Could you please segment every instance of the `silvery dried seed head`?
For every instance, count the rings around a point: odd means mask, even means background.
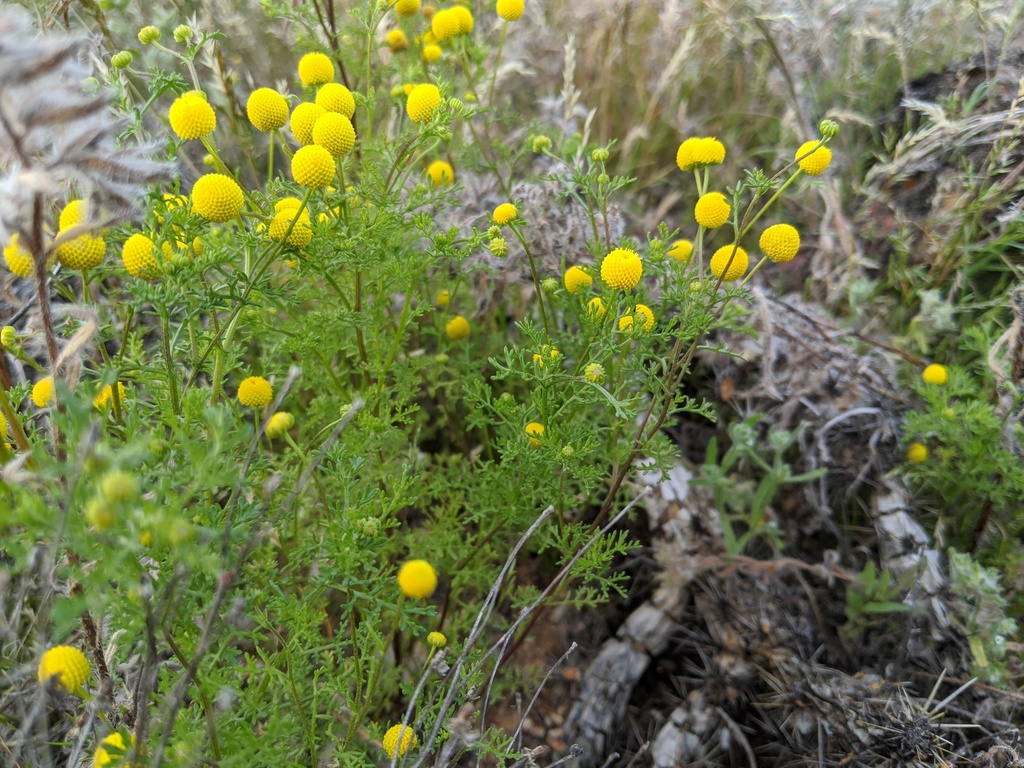
[[[148,159],[154,147],[118,146],[117,137],[126,124],[112,117],[109,95],[83,92],[82,82],[90,73],[83,61],[88,41],[82,36],[38,33],[27,15],[17,9],[9,8],[0,13],[0,151],[0,235],[5,241],[13,231],[31,241],[38,222],[42,199],[64,195],[72,184],[79,195],[90,200],[91,227],[100,228],[139,215],[138,201],[143,199],[146,186],[170,177],[171,166]]]

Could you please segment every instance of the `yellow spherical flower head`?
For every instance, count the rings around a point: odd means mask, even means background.
[[[324,85],[317,92],[315,103],[327,112],[338,113],[351,120],[354,115],[356,105],[353,95],[345,85],[331,82]]]
[[[544,426],[538,422],[532,422],[527,424],[524,430],[525,434],[528,436],[530,444],[533,448],[539,448],[545,431]]]
[[[929,453],[927,447],[917,441],[908,446],[906,453],[906,461],[913,464],[919,464],[923,463],[928,459]]]
[[[496,9],[497,15],[501,18],[507,21],[515,21],[522,17],[525,7],[524,0],[497,0]]]
[[[434,187],[452,185],[454,178],[454,172],[452,166],[448,163],[442,160],[436,160],[429,165],[427,169],[427,173]]]
[[[515,220],[518,216],[517,208],[512,203],[503,203],[495,208],[492,215],[496,224],[503,226]]]
[[[11,272],[19,277],[26,278],[34,274],[34,262],[31,253],[19,245],[19,234],[13,233],[3,251],[5,261],[8,268]]]
[[[600,363],[591,363],[584,367],[584,376],[586,380],[592,383],[599,383],[605,379],[605,369]]]
[[[385,39],[390,50],[394,53],[404,51],[408,46],[408,39],[403,30],[395,28],[388,32]]]
[[[47,376],[37,381],[34,385],[31,391],[31,400],[37,407],[41,408],[49,406],[54,401],[56,392],[54,380],[52,376]]]
[[[681,143],[676,156],[677,166],[684,171],[688,171],[713,165],[721,164],[724,160],[726,152],[724,145],[717,139],[710,137],[690,138]]]
[[[322,53],[315,52],[304,55],[300,60],[298,66],[298,74],[304,87],[323,84],[334,80],[334,64],[328,56]]]
[[[113,401],[113,387],[110,385],[105,385],[97,394],[94,398],[93,403],[94,408],[100,410],[104,410],[109,407],[112,407]],[[125,403],[126,391],[124,384],[120,381],[117,382],[118,399],[122,407]]]
[[[292,133],[300,144],[307,146],[313,143],[313,137],[312,132],[316,122],[325,112],[321,106],[312,102],[303,102],[296,106],[291,115],[289,126]]]
[[[101,235],[84,234],[71,240],[66,241],[57,246],[56,253],[62,265],[71,269],[89,269],[101,263],[107,246]],[[71,200],[61,213],[58,220],[58,239],[69,229],[85,223],[88,219],[88,206],[84,200]]]
[[[831,161],[832,155],[831,151],[825,146],[820,146],[806,157],[799,159],[798,164],[802,171],[808,175],[818,175],[824,172],[828,167]],[[812,150],[819,142],[814,140],[803,143],[795,153],[794,159],[800,158]]]
[[[409,16],[417,14],[420,10],[421,0],[396,0],[393,7],[396,13],[401,16]]]
[[[638,284],[643,270],[642,262],[638,254],[634,250],[618,248],[611,251],[604,259],[601,266],[601,278],[611,288],[619,290],[630,290]]]
[[[90,664],[83,652],[73,646],[56,646],[47,650],[43,655],[38,666],[37,675],[39,682],[47,686],[55,676],[54,686],[65,692],[72,693],[79,691],[88,678],[90,671]]]
[[[287,210],[297,211],[302,207],[302,212],[299,219],[310,222],[310,215],[308,209],[303,207],[302,200],[296,197],[286,197],[277,202],[274,207],[275,212],[279,212]]]
[[[769,227],[763,232],[759,240],[759,245],[763,253],[771,260],[776,263],[783,263],[791,261],[798,252],[800,245],[800,239],[799,232],[789,224],[778,224]]]
[[[267,436],[271,438],[280,437],[289,431],[294,426],[295,420],[293,415],[287,412],[277,412],[272,415],[267,424],[266,429]]]
[[[693,251],[693,245],[692,241],[685,239],[680,239],[673,242],[667,250],[667,255],[680,264],[684,265],[688,263]]]
[[[84,222],[86,220],[88,212],[88,207],[86,201],[79,199],[73,199],[67,203],[59,215],[58,220],[58,230],[66,230]]]
[[[260,88],[250,94],[247,104],[247,114],[252,125],[260,131],[266,132],[283,127],[288,122],[289,112],[288,103],[284,96],[272,88]]]
[[[107,768],[122,764],[122,759],[135,742],[134,736],[129,735],[129,744],[126,745],[124,738],[119,732],[114,732],[105,737],[97,748],[94,754],[93,768]]]
[[[389,728],[382,740],[383,749],[387,756],[393,760],[403,756],[411,749],[415,748],[418,744],[418,739],[411,726],[405,726],[398,724]]]
[[[173,211],[177,208],[187,205],[188,199],[183,195],[171,193],[163,193],[162,198],[164,205],[164,212],[160,211],[159,208],[154,207],[154,211],[156,218],[159,223],[163,223],[165,219],[164,213]]]
[[[328,186],[334,177],[336,169],[334,158],[329,151],[320,146],[312,145],[300,148],[293,156],[291,164],[292,175],[296,183],[314,189],[319,189]]]
[[[430,63],[434,62],[440,59],[443,53],[441,47],[435,44],[428,44],[423,47],[421,54],[423,61]]]
[[[654,315],[650,308],[642,304],[637,304],[635,308],[635,313],[627,314],[620,318],[618,325],[619,330],[628,331],[633,330],[637,318],[639,318],[639,327],[646,331],[651,329],[654,324]]]
[[[468,34],[472,32],[475,24],[472,12],[464,6],[460,5],[455,5],[448,11],[457,21],[459,25],[459,34]]]
[[[923,370],[922,377],[924,383],[931,385],[943,385],[947,382],[948,376],[948,372],[945,366],[938,364],[930,364]]]
[[[129,274],[136,277],[150,277],[155,276],[158,266],[155,256],[155,242],[143,234],[137,233],[132,235],[125,241],[122,251],[122,261]]]
[[[578,266],[571,266],[565,273],[563,279],[565,288],[569,293],[574,294],[586,289],[592,285],[594,279],[584,269]]]
[[[449,306],[451,297],[449,289],[443,289],[436,294],[434,302],[436,306],[443,309]]]
[[[281,241],[287,234],[287,244],[297,248],[302,248],[310,243],[312,236],[312,230],[310,226],[308,213],[305,214],[305,218],[298,214],[298,209],[284,209],[275,214],[268,228],[268,235],[271,239]]]
[[[241,212],[244,202],[244,193],[236,181],[227,175],[214,173],[204,175],[195,182],[191,194],[192,211],[211,222],[225,222],[236,218]]]
[[[197,139],[212,132],[216,126],[216,114],[201,91],[191,91],[177,98],[169,109],[168,116],[172,129],[180,138],[188,140]]]
[[[436,631],[431,631],[426,638],[428,644],[435,648],[441,648],[446,646],[447,642],[447,638],[443,633]]]
[[[354,128],[348,117],[335,112],[328,112],[319,118],[314,125],[312,137],[315,145],[325,148],[334,157],[339,157],[347,153],[353,148],[356,138]]]
[[[409,597],[417,599],[427,598],[434,593],[438,583],[438,578],[435,568],[428,562],[421,559],[414,559],[404,563],[399,570],[397,577],[399,587],[403,594]]]
[[[431,19],[431,30],[438,42],[442,42],[458,36],[461,28],[458,17],[454,15],[450,9],[443,9],[436,12]]]
[[[436,85],[430,84],[415,85],[408,96],[406,110],[410,120],[416,123],[428,122],[440,103],[440,92]]]
[[[606,307],[604,301],[599,297],[594,297],[587,304],[586,314],[588,318],[596,322],[600,322],[604,317],[606,313]]]
[[[748,255],[743,248],[731,244],[720,248],[713,254],[709,264],[710,270],[715,277],[721,278],[723,282],[732,282],[743,276],[748,266]]]
[[[710,192],[701,196],[696,203],[694,211],[695,218],[698,224],[708,229],[720,227],[728,221],[731,210],[731,206],[721,192]]]
[[[457,315],[446,324],[445,331],[448,338],[453,341],[463,340],[470,335],[470,325],[467,319],[461,315]]]
[[[239,402],[245,407],[260,408],[269,404],[273,398],[273,390],[267,379],[259,376],[250,376],[243,380],[239,385],[237,394]]]
[[[533,363],[539,367],[544,367],[546,360],[556,361],[561,354],[558,349],[548,345],[543,345],[540,353],[534,353],[532,357]]]

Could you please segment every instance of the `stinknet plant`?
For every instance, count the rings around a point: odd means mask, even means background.
[[[274,64],[274,81],[248,84],[224,75],[216,32],[171,16],[131,33],[114,24],[98,70],[85,68],[85,39],[40,32],[13,10],[0,17],[0,214],[5,260],[25,308],[4,313],[0,367],[0,547],[4,757],[17,765],[421,765],[472,750],[501,759],[515,754],[509,735],[489,728],[485,709],[503,688],[502,669],[542,605],[595,606],[625,587],[613,564],[635,546],[619,524],[637,503],[633,475],[671,466],[678,454],[663,428],[686,414],[715,419],[713,404],[684,394],[695,353],[716,329],[740,327],[747,284],[758,271],[799,257],[798,228],[772,219],[777,201],[801,179],[827,171],[836,123],[736,181],[720,177],[727,147],[715,137],[684,138],[676,159],[691,214],[637,241],[610,226],[614,196],[631,182],[608,168],[613,146],[592,146],[581,133],[552,139],[536,127],[526,143],[508,138],[524,124],[496,83],[506,41],[529,8],[520,0],[502,0],[481,19],[460,5],[439,9],[401,0],[353,7],[342,29],[303,6],[268,6],[300,31],[295,56]],[[732,553],[775,536],[765,510],[776,490],[795,481],[782,457],[794,435],[779,433],[766,461],[739,435],[720,471],[742,459],[764,470],[762,484],[721,505]],[[513,192],[536,159],[589,229],[586,245],[546,260],[535,237],[549,214]],[[476,211],[462,194],[464,179],[489,179],[499,202]],[[536,555],[545,586],[519,578],[525,555]],[[492,292],[507,268],[525,277]],[[452,723],[470,703],[472,728]]]

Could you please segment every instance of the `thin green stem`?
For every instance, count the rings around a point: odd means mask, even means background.
[[[171,355],[169,317],[165,306],[161,306],[160,310],[161,320],[161,344],[167,375],[167,381],[172,411],[175,416],[180,415],[180,403],[176,375],[174,371],[173,359]]]
[[[531,269],[532,277],[536,288],[538,305],[540,309],[541,317],[549,338],[553,338],[551,328],[545,307],[543,291],[536,268],[535,261],[529,246],[515,222],[511,222],[509,226],[512,231],[525,250]]]

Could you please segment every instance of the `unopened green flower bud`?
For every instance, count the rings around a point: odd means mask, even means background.
[[[552,294],[559,289],[559,282],[556,278],[548,277],[543,280],[541,286],[544,292],[548,294]]]
[[[110,505],[106,500],[98,497],[94,497],[87,502],[84,509],[84,517],[89,525],[101,531],[107,529],[114,523],[115,517]]]
[[[120,51],[112,56],[111,61],[111,66],[116,69],[122,69],[130,66],[133,61],[133,54],[129,51]]]
[[[500,258],[505,257],[508,253],[508,246],[507,242],[504,238],[498,237],[492,239],[487,247],[494,256]]]
[[[214,157],[210,154],[205,154],[202,160],[203,164],[209,166],[215,166],[216,162]]]
[[[503,403],[514,403],[514,396],[508,392],[504,392],[499,396],[499,401]]]
[[[490,225],[487,231],[487,236],[492,239],[501,237],[501,228],[497,225]]]
[[[9,325],[3,327],[0,331],[0,345],[7,349],[13,349],[17,343],[17,333],[14,327]]]
[[[574,456],[575,450],[571,444],[565,444],[561,450],[561,454],[563,459],[568,459]]]
[[[603,173],[598,176],[598,183],[603,186],[610,184],[610,178],[607,174]]]
[[[605,369],[600,363],[589,363],[584,369],[584,376],[590,383],[599,383],[605,379]]]
[[[531,143],[532,151],[539,154],[544,152],[550,149],[552,145],[551,139],[543,135],[534,136]]]
[[[599,148],[592,151],[591,155],[591,159],[595,162],[600,163],[607,161],[609,154],[608,150],[603,148]]]
[[[160,39],[161,34],[158,28],[154,26],[148,26],[141,28],[138,34],[139,41],[144,45],[148,45],[156,42]]]
[[[840,131],[839,125],[836,121],[829,119],[825,119],[820,122],[819,129],[824,138],[832,138],[838,135]]]
[[[448,363],[450,359],[448,355],[443,353],[436,354],[434,359],[436,363],[440,365],[444,365]]]
[[[451,110],[457,112],[461,111],[464,107],[464,103],[459,99],[454,97],[448,98],[448,105]]]
[[[176,42],[182,45],[184,45],[191,41],[194,33],[191,27],[185,24],[183,24],[176,27],[173,32],[173,36]]]
[[[131,474],[122,470],[113,470],[102,477],[99,484],[100,494],[110,503],[122,503],[132,500],[139,492],[137,479]]]

